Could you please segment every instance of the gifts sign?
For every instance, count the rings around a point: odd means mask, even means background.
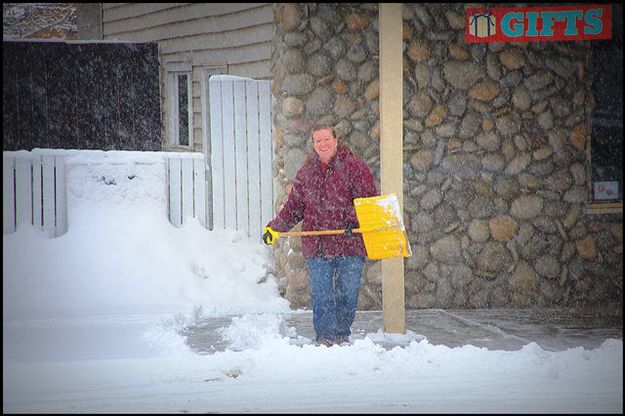
[[[610,4],[590,5],[510,8],[466,8],[465,23],[465,38],[467,43],[500,42],[564,41],[611,39],[612,31],[612,7]]]

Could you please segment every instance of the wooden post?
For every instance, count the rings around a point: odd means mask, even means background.
[[[380,97],[380,138],[381,190],[382,194],[395,193],[398,198],[401,212],[403,213],[403,88],[403,70],[402,3],[379,3]],[[382,260],[383,330],[389,333],[405,333],[404,267],[402,258],[395,258]]]

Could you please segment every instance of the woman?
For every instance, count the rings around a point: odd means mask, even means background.
[[[267,244],[274,244],[277,232],[286,232],[302,220],[302,231],[340,229],[345,229],[345,234],[302,237],[302,250],[309,274],[313,312],[313,320],[317,345],[329,346],[348,342],[355,314],[366,253],[361,234],[351,232],[359,226],[353,203],[354,198],[377,196],[377,190],[374,177],[369,167],[338,140],[332,126],[322,125],[312,129],[311,135],[314,153],[297,172],[286,203],[277,215],[263,230],[263,241]]]

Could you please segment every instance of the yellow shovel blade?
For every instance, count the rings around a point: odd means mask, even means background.
[[[406,236],[397,196],[393,193],[380,196],[354,199],[354,206],[359,223],[368,258],[374,260],[401,257],[408,257],[412,255],[410,246]]]

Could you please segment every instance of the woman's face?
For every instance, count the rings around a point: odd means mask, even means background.
[[[318,154],[321,161],[326,163],[336,154],[338,142],[336,138],[334,137],[331,128],[327,128],[312,132],[314,150]]]

